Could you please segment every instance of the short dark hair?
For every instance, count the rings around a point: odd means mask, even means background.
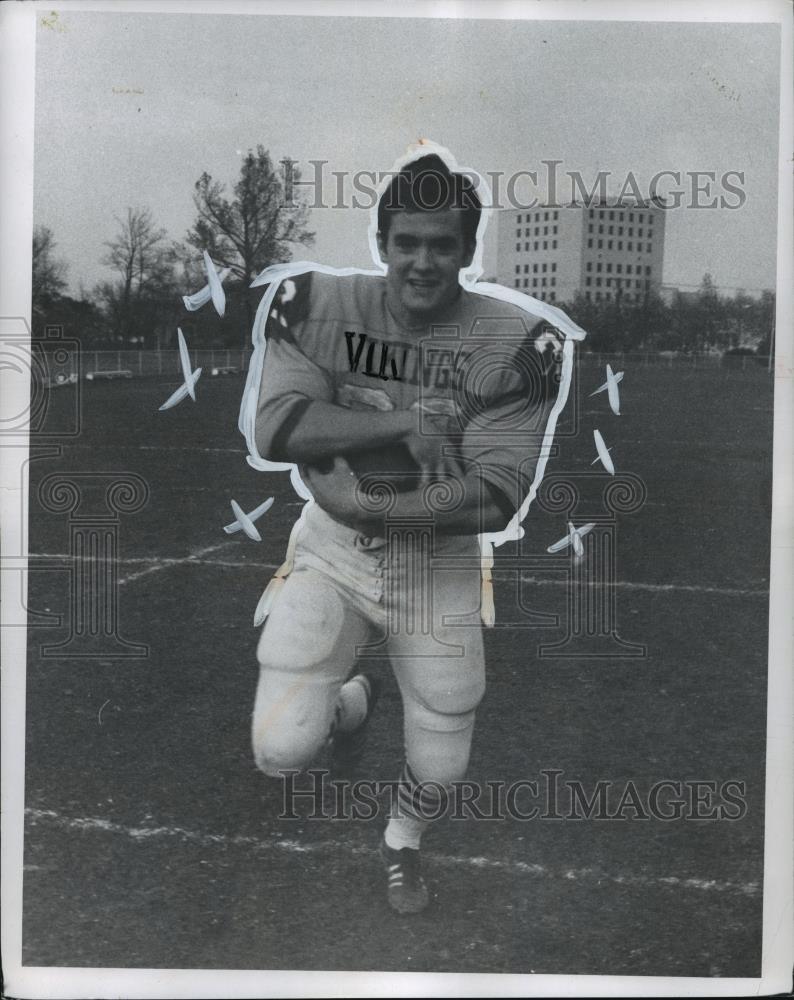
[[[401,211],[434,211],[451,208],[461,210],[463,235],[466,242],[474,242],[482,211],[482,204],[471,179],[464,174],[451,171],[438,154],[429,154],[411,161],[395,175],[379,200],[377,212],[378,230],[383,238],[387,240],[392,215]]]

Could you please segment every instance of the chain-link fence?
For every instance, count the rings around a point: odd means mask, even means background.
[[[81,357],[82,377],[88,379],[112,377],[169,376],[182,377],[182,369],[178,350],[103,350],[99,351],[83,350]],[[251,352],[231,349],[215,349],[211,350],[189,350],[192,368],[202,367],[204,374],[234,374],[246,372]]]
[[[772,364],[768,355],[746,354],[687,354],[675,352],[595,352],[580,348],[577,357],[578,364],[603,366],[608,362],[614,369],[659,366],[684,369],[713,368],[747,369],[772,371]],[[80,377],[89,380],[111,378],[158,377],[182,378],[179,350],[82,350]],[[247,372],[251,354],[251,350],[231,349],[198,349],[189,351],[193,368],[202,367],[204,375],[241,375]]]

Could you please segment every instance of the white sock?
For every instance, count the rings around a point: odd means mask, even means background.
[[[388,847],[394,850],[400,850],[404,848],[419,850],[422,834],[430,823],[426,821],[407,816],[399,816],[390,818],[383,837]]]
[[[336,724],[338,729],[345,732],[349,732],[355,729],[363,722],[367,712],[369,689],[368,682],[360,675],[356,675],[344,684],[340,691],[336,712]]]

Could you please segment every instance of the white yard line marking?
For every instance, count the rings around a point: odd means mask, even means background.
[[[122,579],[121,583],[127,583],[151,572],[169,567],[193,564],[204,567],[217,568],[268,570],[276,569],[280,564],[255,561],[241,561],[204,559],[203,555],[237,544],[236,540],[203,549],[185,557],[159,557],[155,556],[119,558],[116,563],[121,566],[143,565],[149,569]],[[619,589],[664,593],[677,591],[710,594],[731,597],[768,597],[770,589],[761,585],[754,588],[725,588],[707,585],[667,583],[662,584],[632,581],[616,581],[611,584],[583,581],[584,585],[593,588],[611,585]],[[527,576],[522,573],[522,582],[538,586],[566,587],[570,582],[559,578],[543,578]],[[67,553],[35,553],[28,556],[29,561],[71,561],[74,557]],[[493,574],[495,579],[512,579],[514,571],[503,569],[494,569]],[[7,557],[2,560],[3,568],[14,568],[14,557]]]
[[[615,581],[611,584],[594,581],[582,581],[583,585],[592,588],[598,588],[604,586],[613,586],[619,589],[631,589],[662,593],[677,591],[712,594],[723,596],[740,597],[754,596],[761,597],[769,597],[769,588],[755,589],[723,588],[704,585],[668,584],[657,584],[628,581]],[[568,586],[570,582],[560,579],[543,579],[521,575],[522,582],[543,586]],[[498,577],[498,571],[493,572],[494,577]]]
[[[251,836],[204,833],[176,826],[127,826],[97,817],[69,817],[52,810],[27,808],[24,813],[32,823],[47,822],[55,826],[72,830],[107,833],[125,836],[137,841],[174,838],[204,847],[223,846],[241,847],[264,852],[273,851],[301,855],[345,852],[358,856],[379,857],[379,850],[361,846],[350,847],[335,841],[303,842],[286,838],[263,839]],[[741,883],[724,880],[671,876],[650,876],[634,874],[612,874],[595,868],[561,869],[556,871],[544,865],[482,857],[471,857],[426,853],[427,861],[442,867],[462,867],[503,872],[510,875],[527,875],[535,877],[599,883],[605,881],[623,885],[656,888],[676,888],[761,897],[762,887],[756,882]]]
[[[230,548],[237,543],[233,541],[225,541],[220,543],[200,549],[181,559],[163,560],[158,560],[146,568],[119,579],[118,586],[123,586],[133,581],[167,568],[174,565],[181,565],[202,562],[203,557],[211,553]]]

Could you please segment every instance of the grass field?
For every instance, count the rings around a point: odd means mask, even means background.
[[[499,628],[487,632],[488,691],[479,712],[470,771],[471,779],[515,781],[553,768],[591,788],[601,779],[645,789],[658,780],[745,781],[746,815],[731,820],[445,820],[425,838],[426,869],[434,901],[420,917],[400,918],[387,909],[376,848],[382,824],[349,820],[279,820],[281,789],[254,770],[249,747],[249,719],[256,679],[254,607],[284,548],[300,506],[285,475],[251,470],[236,423],[242,379],[201,379],[196,405],[188,400],[165,414],[156,409],[177,385],[170,377],[82,385],[82,431],[56,456],[31,461],[29,609],[64,616],[64,626],[30,628],[27,693],[26,840],[24,883],[24,963],[31,965],[146,968],[335,969],[709,976],[754,976],[760,973],[772,400],[772,380],[764,370],[626,368],[620,419],[609,413],[604,395],[589,398],[603,371],[585,363],[580,369],[580,434],[564,438],[547,471],[590,470],[595,425],[611,444],[617,468],[642,478],[648,498],[640,510],[618,517],[616,607],[620,636],[648,648],[645,658],[538,658],[536,646],[562,638],[562,624],[532,630]],[[146,507],[118,519],[119,633],[149,648],[143,659],[71,659],[42,655],[41,647],[68,637],[70,517],[42,509],[36,489],[47,474],[77,472],[136,473],[149,485]],[[401,763],[400,700],[389,671],[363,768],[368,777],[394,779]],[[535,610],[564,618],[566,592],[557,575],[528,569],[518,595]],[[222,533],[232,496],[248,511],[272,493],[277,503],[262,520],[262,544]],[[531,511],[523,552],[539,553],[566,532],[564,515]],[[514,575],[496,572],[497,619],[508,620],[517,600]],[[51,421],[72,405],[74,388],[53,392]]]

